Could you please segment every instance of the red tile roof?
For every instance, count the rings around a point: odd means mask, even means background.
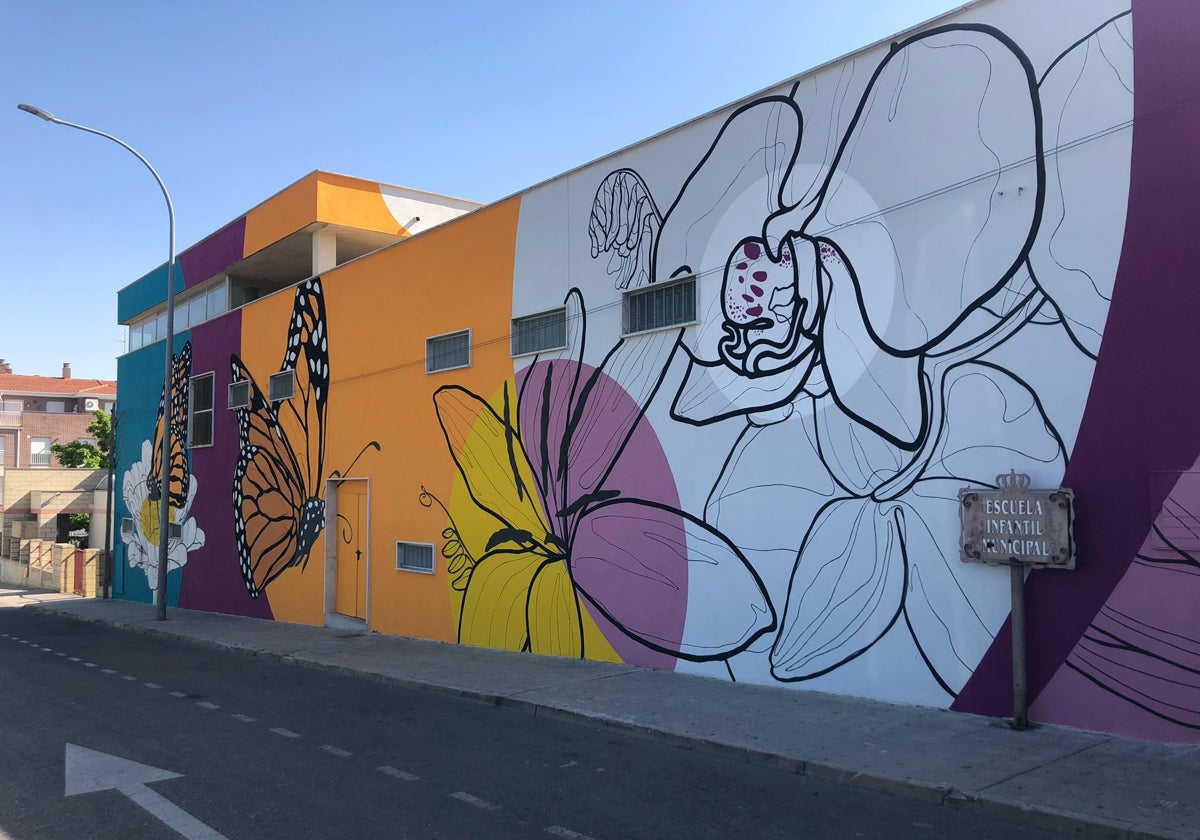
[[[42,395],[81,395],[116,396],[117,383],[111,380],[50,377],[9,374],[0,374],[0,395],[12,393]]]

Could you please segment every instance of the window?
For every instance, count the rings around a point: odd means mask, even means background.
[[[207,317],[211,319],[227,311],[228,307],[227,302],[228,298],[226,285],[223,283],[208,292],[205,297],[206,303]]]
[[[691,276],[679,280],[627,293],[624,297],[624,331],[626,335],[688,324],[696,321],[696,300],[695,277]]]
[[[231,383],[228,387],[228,408],[235,409],[248,407],[250,402],[250,382],[244,380]]]
[[[4,467],[7,463],[6,458],[6,438],[0,435],[0,467]]]
[[[121,534],[124,536],[132,536],[135,532],[134,519],[127,517],[121,519]]]
[[[554,311],[513,319],[511,333],[511,355],[516,356],[564,348],[567,344],[566,323],[566,308],[561,308]]]
[[[293,370],[289,369],[271,375],[268,383],[269,401],[276,402],[290,399],[294,396],[295,388],[295,375]]]
[[[471,362],[470,349],[470,341],[471,333],[469,329],[458,332],[429,338],[426,342],[426,372],[429,373],[470,366]]]
[[[51,463],[51,438],[31,438],[30,443],[30,467],[49,467]]]
[[[189,398],[189,419],[188,423],[189,437],[188,445],[193,448],[213,446],[214,373],[208,373],[192,377]]]
[[[46,411],[50,413],[65,413],[65,401],[49,400],[46,404]]]
[[[396,569],[431,574],[435,574],[434,561],[434,547],[430,544],[396,541]]]

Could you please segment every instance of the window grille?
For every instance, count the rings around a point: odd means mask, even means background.
[[[192,378],[189,393],[188,443],[190,447],[204,447],[213,445],[214,374],[210,372]]]
[[[250,402],[250,381],[240,381],[232,382],[228,387],[228,407],[231,409],[244,408],[249,406]]]
[[[561,308],[554,311],[513,319],[511,333],[511,355],[516,356],[564,348],[567,344],[566,323],[566,308]]]
[[[661,285],[655,285],[624,294],[624,334],[631,334],[694,323],[696,319],[696,299],[695,276]]]
[[[434,547],[430,544],[396,541],[396,569],[433,574],[435,570],[434,563]]]
[[[271,375],[268,382],[269,402],[276,402],[291,399],[295,392],[295,375],[293,370],[288,369]]]
[[[471,362],[470,330],[464,330],[459,332],[426,338],[426,372],[429,373],[470,366]]]

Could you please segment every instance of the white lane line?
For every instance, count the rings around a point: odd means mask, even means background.
[[[52,652],[52,649],[48,647],[41,647],[41,650],[45,652]]]
[[[184,698],[187,696],[184,692],[176,691],[169,692],[170,696],[178,698]]]
[[[556,837],[565,838],[565,840],[594,840],[591,837],[564,827],[558,826],[548,826],[545,830],[546,833]]]
[[[393,767],[389,765],[383,765],[375,769],[380,772],[395,778],[405,781],[416,781],[419,777],[414,774]]]
[[[86,667],[91,668],[95,668],[97,667],[96,663],[89,662],[85,662],[82,664]]]
[[[127,681],[136,681],[138,678],[132,675],[122,675],[120,679]]]
[[[281,727],[271,728],[270,732],[289,738],[300,738],[299,734]]]
[[[143,682],[143,686],[149,689],[160,689],[161,687],[160,685],[152,682]]]
[[[320,749],[332,755],[343,758],[351,756],[352,752],[330,745],[322,745]]]
[[[206,709],[218,709],[220,705],[212,703],[208,701],[197,701],[196,705]]]
[[[243,714],[235,713],[230,716],[241,722],[248,723],[254,723],[257,719],[253,717]]]
[[[105,669],[101,669],[101,672],[105,674],[112,675],[117,673],[114,669],[104,668]]]
[[[75,662],[82,662],[81,658],[77,657],[68,657],[68,661]]]
[[[19,643],[24,644],[29,644],[29,642],[27,640],[23,639],[18,639]]]
[[[66,655],[64,652],[58,651],[54,653],[56,654],[54,655],[61,657],[65,657]]]
[[[498,809],[498,806],[488,801],[472,795],[463,791],[458,791],[448,796],[483,810],[489,810],[493,811]]]

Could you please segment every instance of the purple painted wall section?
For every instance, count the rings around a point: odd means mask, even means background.
[[[1027,583],[1030,699],[1035,701],[1074,648],[1129,567],[1151,527],[1150,472],[1189,469],[1200,450],[1200,400],[1195,397],[1195,383],[1200,381],[1200,286],[1194,281],[1200,258],[1200,168],[1196,164],[1196,138],[1200,137],[1200,109],[1194,99],[1200,83],[1200,9],[1193,0],[1134,0],[1133,19],[1136,92],[1129,210],[1120,267],[1085,416],[1063,484],[1076,490],[1079,562],[1075,572],[1033,572]],[[953,705],[953,709],[999,716],[1011,714],[1011,630],[1007,623]],[[1055,719],[1078,726],[1091,717],[1054,710]],[[1050,711],[1049,699],[1035,708]]]
[[[240,352],[241,312],[236,311],[192,329],[194,376],[214,371],[214,443],[212,447],[192,450],[192,473],[199,487],[191,513],[207,536],[204,547],[190,554],[183,573],[178,606],[184,608],[201,609],[268,619],[273,617],[266,598],[251,599],[242,580],[235,545],[232,499],[233,475],[238,446],[237,413],[225,408],[227,388],[231,380],[230,353]]]
[[[210,278],[243,258],[244,240],[246,217],[243,216],[180,254],[178,259],[185,281],[185,288],[189,288]]]

